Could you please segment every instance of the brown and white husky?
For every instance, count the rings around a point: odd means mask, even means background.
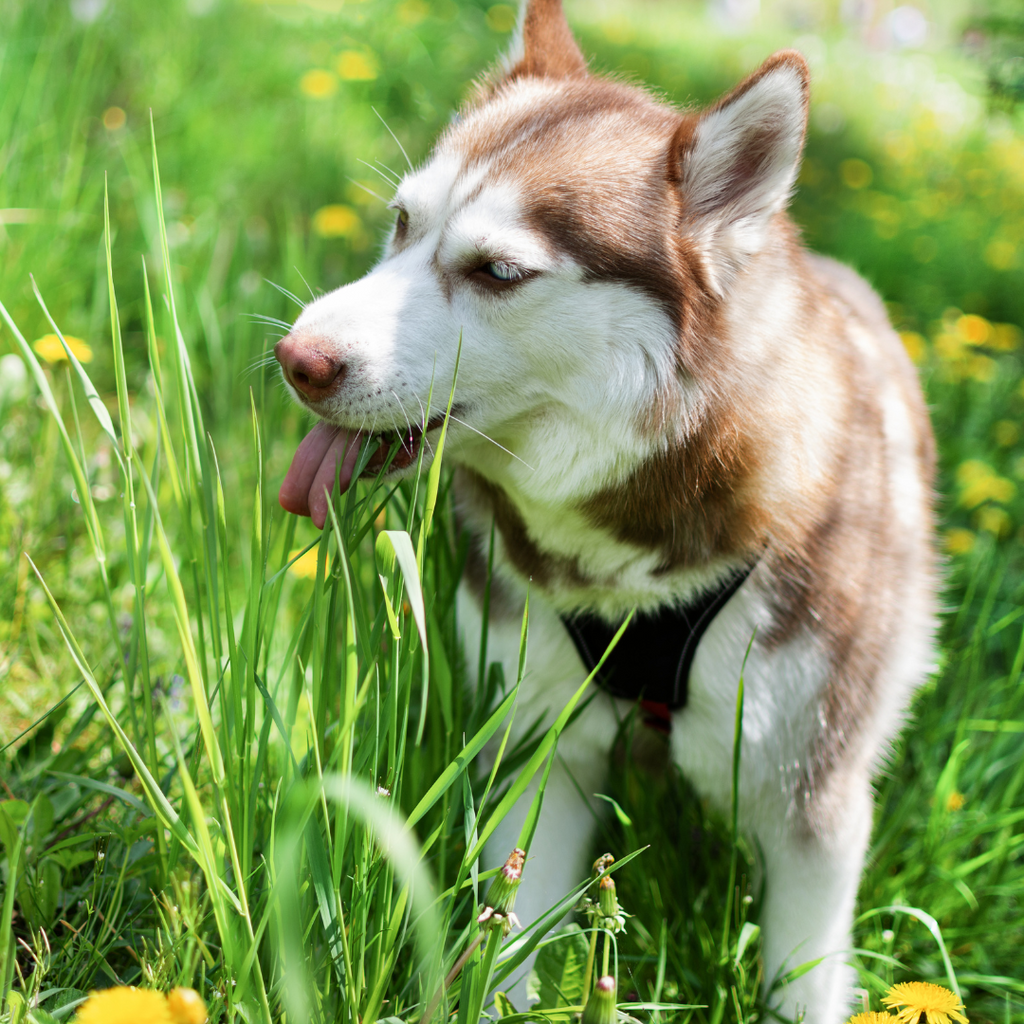
[[[462,514],[480,555],[496,523],[489,651],[515,676],[523,595],[532,580],[529,654],[519,722],[562,707],[587,671],[566,622],[580,615],[615,626],[633,609],[653,617],[686,606],[750,570],[704,632],[689,669],[687,704],[671,716],[671,754],[698,792],[724,811],[729,809],[736,687],[747,644],[757,632],[745,671],[740,808],[742,824],[764,853],[765,896],[761,919],[766,980],[817,957],[823,962],[776,995],[780,1012],[823,1024],[840,1021],[851,998],[851,918],[872,822],[872,779],[899,727],[910,695],[931,666],[937,579],[932,534],[933,441],[918,381],[877,295],[850,269],[805,251],[785,209],[797,175],[807,122],[809,75],[798,52],[779,52],[706,111],[680,111],[636,87],[590,74],[556,0],[527,0],[510,55],[480,86],[422,168],[409,172],[395,192],[396,223],[382,261],[365,277],[309,303],[275,353],[295,397],[322,420],[301,445],[281,490],[282,506],[322,525],[335,472],[349,485],[359,437],[406,437],[393,470],[410,467],[424,438],[436,437],[440,417],[423,422],[429,392],[447,395],[462,338],[455,412],[448,437]],[[524,921],[549,906],[585,874],[592,818],[567,771],[553,774],[517,910]],[[564,762],[585,793],[599,790],[624,704],[602,694],[560,742]],[[470,646],[481,620],[472,578],[463,587],[458,614]],[[494,841],[495,862],[515,844],[518,820]]]

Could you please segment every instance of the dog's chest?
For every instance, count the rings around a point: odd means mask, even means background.
[[[631,612],[654,614],[665,608],[685,606],[742,565],[737,560],[719,559],[694,567],[667,571],[661,551],[620,541],[608,530],[592,525],[584,514],[570,505],[556,506],[518,496],[513,500],[506,491],[480,484],[480,479],[462,474],[458,494],[479,555],[485,556],[492,522],[495,526],[494,568],[496,577],[520,587],[527,585],[534,591],[539,590],[553,609],[565,616],[587,611],[614,625]]]

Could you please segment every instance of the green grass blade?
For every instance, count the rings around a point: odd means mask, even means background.
[[[60,609],[37,567],[28,559],[55,616],[59,629],[76,665],[83,676],[86,685],[129,759],[142,784],[151,807],[164,824],[193,855],[198,856],[198,847],[177,813],[164,795],[161,788],[107,704],[102,691]]]
[[[437,802],[469,767],[473,761],[497,730],[514,706],[518,693],[518,685],[496,709],[481,728],[439,776],[410,813],[407,822],[410,827],[414,826]]]

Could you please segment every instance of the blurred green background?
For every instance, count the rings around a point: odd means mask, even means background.
[[[1024,379],[1021,326],[1024,322],[1024,17],[1018,3],[860,0],[634,0],[566,0],[570,20],[595,67],[647,84],[678,105],[707,103],[784,45],[804,51],[814,74],[810,134],[793,212],[810,246],[849,262],[879,289],[923,376],[940,445],[939,516],[948,569],[941,672],[920,697],[914,724],[881,788],[882,828],[862,897],[868,907],[916,896],[953,930],[957,965],[992,978],[982,1019],[996,1019],[1006,993],[1021,995],[1022,912],[1019,906],[1022,731],[1018,611],[1024,591]],[[264,358],[281,331],[261,318],[292,320],[299,307],[280,290],[302,296],[339,286],[372,264],[391,216],[384,205],[406,160],[421,160],[478,73],[507,45],[514,7],[473,0],[314,0],[275,4],[222,0],[0,0],[0,298],[30,342],[52,332],[32,293],[31,274],[59,325],[91,348],[90,375],[116,409],[102,227],[104,186],[109,189],[115,274],[139,443],[155,434],[144,332],[143,259],[159,304],[162,268],[150,166],[150,122],[159,156],[179,319],[193,356],[207,426],[219,449],[232,527],[247,513],[233,498],[251,491],[249,389],[264,419],[268,486],[274,489],[307,422],[287,400]],[[58,754],[65,734],[59,714],[22,740],[21,734],[79,679],[21,553],[29,550],[76,626],[92,665],[111,661],[113,650],[79,505],[51,420],[38,404],[8,330],[0,327],[0,748],[0,779],[8,796],[34,758]],[[83,417],[93,497],[117,535],[119,508],[109,447]],[[990,852],[996,830],[1001,844],[987,889],[970,888],[958,866]],[[180,668],[168,618],[163,635],[156,608],[151,657],[168,676]],[[69,377],[58,359],[47,370],[70,416]],[[114,554],[108,572],[130,607],[126,568]],[[903,953],[924,972],[935,959],[911,942]],[[1021,1002],[1005,1002],[1007,1019],[1021,1019]],[[312,527],[302,522],[295,543],[313,540]],[[879,932],[876,947],[894,952],[893,939]],[[94,750],[97,773],[115,768]],[[157,308],[158,333],[171,327]]]

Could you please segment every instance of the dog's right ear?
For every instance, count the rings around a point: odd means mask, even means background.
[[[561,0],[523,0],[518,23],[511,47],[503,62],[504,74],[497,75],[500,82],[528,76],[555,78],[581,77],[587,74],[587,65],[566,20]]]

